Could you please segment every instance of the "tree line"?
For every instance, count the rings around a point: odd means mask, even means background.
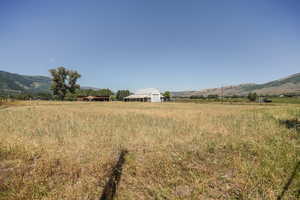
[[[0,99],[4,100],[7,99],[30,100],[36,100],[34,99],[45,100],[67,100],[72,101],[77,100],[77,97],[82,96],[109,96],[111,100],[123,101],[125,97],[134,94],[128,90],[118,90],[116,93],[108,88],[98,89],[86,89],[80,88],[80,85],[76,82],[81,78],[81,74],[74,70],[67,69],[62,66],[57,68],[48,70],[52,78],[52,81],[50,89],[53,93],[45,92],[37,92],[29,91],[25,92],[15,93],[0,91]],[[243,99],[247,98],[249,102],[250,101],[254,102],[258,100],[268,102],[268,98],[277,97],[280,95],[262,95],[258,96],[255,92],[253,93],[250,92],[247,96],[234,95],[232,96],[220,96],[216,94],[211,94],[207,96],[201,95],[195,95],[188,97],[173,97],[180,100],[188,98],[192,100],[198,100],[221,101],[230,99],[233,100]],[[163,95],[164,99],[168,102],[171,98],[171,94],[168,90]],[[290,93],[282,95],[285,97],[292,97],[299,96],[299,94]]]
[[[224,96],[220,96],[216,94],[211,94],[206,96],[202,95],[193,95],[189,97],[190,99],[195,100],[200,100],[219,101],[228,101],[226,100],[233,101],[237,101],[242,99],[247,100],[251,102],[257,102],[255,101],[264,102],[271,102],[270,98],[275,97],[279,97],[279,95],[259,95],[255,92],[251,92],[246,95],[238,95]],[[292,95],[293,94],[286,94],[283,96],[288,97],[292,97],[297,96],[296,94]]]
[[[112,100],[116,100],[123,101],[125,97],[126,97],[132,94],[129,90],[119,90],[115,93],[111,90],[107,88],[105,89],[100,89],[96,90],[92,89],[81,89],[79,84],[77,84],[78,79],[82,77],[81,76],[77,71],[66,69],[66,68],[62,66],[55,69],[50,69],[49,71],[51,75],[52,79],[51,89],[53,93],[53,99],[64,100],[76,100],[78,96],[109,96]],[[171,96],[171,92],[167,91],[162,95],[164,96],[166,100],[170,100]]]
[[[125,97],[130,95],[132,93],[128,90],[119,90],[116,94],[111,90],[109,88],[99,89],[81,89],[79,84],[77,84],[78,79],[82,76],[76,71],[67,69],[66,68],[62,66],[55,69],[50,69],[49,71],[51,75],[52,79],[51,89],[53,93],[53,97],[54,99],[63,100],[76,100],[78,96],[108,96],[113,100],[123,100],[124,98]]]

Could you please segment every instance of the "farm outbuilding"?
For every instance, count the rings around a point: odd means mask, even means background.
[[[162,96],[159,90],[154,88],[146,88],[148,89],[144,89],[136,91],[134,94],[124,98],[125,101],[131,101],[148,102],[161,102],[162,100]]]

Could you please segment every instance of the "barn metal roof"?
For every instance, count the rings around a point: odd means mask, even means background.
[[[142,95],[137,94],[133,94],[135,95],[131,95],[124,98],[127,99],[132,99],[145,98],[151,98],[151,96],[149,95],[144,95],[140,94]]]
[[[156,94],[160,94],[160,91],[158,89],[154,88],[148,88],[144,89],[138,90],[134,93],[137,95],[145,95]]]

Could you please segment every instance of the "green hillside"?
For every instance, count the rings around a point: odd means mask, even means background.
[[[285,78],[277,80],[262,84],[253,84],[252,86],[248,87],[244,87],[245,90],[256,90],[265,88],[276,87],[281,87],[282,85],[289,84],[300,84],[300,73],[296,73],[298,74],[295,74]]]
[[[11,93],[30,92],[34,93],[39,92],[49,92],[50,85],[52,80],[48,77],[44,76],[34,76],[20,75],[18,74],[1,71],[0,72],[0,93]]]
[[[205,95],[203,96],[212,95],[219,95],[223,94],[228,96],[237,95],[245,96],[246,95],[250,92],[255,92],[262,95],[272,95],[289,94],[291,93],[296,94],[300,94],[300,73],[297,73],[292,75],[285,78],[280,79],[265,83],[261,84],[245,84],[230,86],[223,87],[223,91],[222,92],[222,88],[214,88],[196,91],[189,91],[175,92],[174,91],[173,96],[186,96],[184,97],[192,96]]]

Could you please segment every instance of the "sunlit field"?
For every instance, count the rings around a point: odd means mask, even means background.
[[[275,199],[279,198],[291,200],[300,198],[300,170],[294,172],[300,157],[300,133],[294,128],[287,128],[283,120],[300,119],[300,105],[238,105],[175,103],[134,103],[112,102],[103,103],[73,102],[22,102],[12,106],[0,108],[0,200],[29,200],[33,199],[54,200],[94,200],[99,199],[122,149],[128,151],[123,168],[115,199],[123,200],[134,199],[229,199]],[[292,176],[292,181],[288,188],[284,187]]]

